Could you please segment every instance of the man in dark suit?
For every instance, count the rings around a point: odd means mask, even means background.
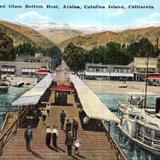
[[[72,123],[68,120],[70,119],[67,119],[66,128],[66,134],[67,136],[68,132],[70,132],[72,127]]]
[[[31,150],[31,145],[32,135],[32,131],[31,126],[28,126],[25,131],[24,133],[24,137],[26,142],[26,148],[27,150]]]
[[[77,139],[77,135],[78,127],[78,122],[74,119],[73,118],[72,129],[72,134],[73,138]]]
[[[63,130],[66,116],[66,114],[63,109],[62,112],[60,114],[61,129]]]
[[[73,138],[71,134],[71,132],[67,132],[69,133],[66,135],[65,143],[67,146],[68,155],[71,156],[72,154]]]

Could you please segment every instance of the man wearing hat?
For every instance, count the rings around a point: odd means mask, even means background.
[[[26,148],[27,150],[31,150],[31,145],[32,135],[32,131],[31,126],[28,126],[25,131],[24,133],[24,137],[26,142]]]

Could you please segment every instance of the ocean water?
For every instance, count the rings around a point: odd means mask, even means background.
[[[116,140],[119,144],[119,145],[123,151],[126,155],[128,160],[160,160],[160,158],[159,157],[152,154],[145,150],[141,147],[136,144],[128,139],[119,129],[114,123],[112,124],[111,125],[111,133]],[[99,94],[97,95],[106,106],[112,109],[116,109],[117,107],[118,101],[125,102],[127,102],[130,96],[131,95],[117,95]],[[155,104],[155,100],[157,96],[147,96],[147,103],[150,105],[154,106]]]
[[[0,128],[4,120],[4,117],[1,113],[4,112],[11,111],[15,109],[10,106],[10,104],[15,100],[20,97],[23,93],[30,89],[31,88],[26,87],[28,88],[22,87],[23,88],[10,87],[8,91],[8,93],[2,94],[0,94],[0,95]]]

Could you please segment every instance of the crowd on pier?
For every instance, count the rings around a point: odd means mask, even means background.
[[[65,132],[65,140],[64,142],[67,147],[67,151],[69,156],[72,156],[73,152],[75,155],[79,155],[79,151],[80,143],[77,137],[78,127],[79,125],[75,117],[72,121],[70,119],[66,119],[67,116],[64,110],[63,109],[59,116],[59,118],[61,126],[61,130]],[[47,147],[55,150],[56,151],[61,150],[58,146],[57,139],[58,141],[59,134],[59,130],[58,130],[56,125],[51,125],[53,126],[46,125],[46,133],[45,140]],[[26,148],[27,150],[31,150],[32,132],[31,126],[28,126],[25,131],[24,133],[24,137],[26,142]],[[50,105],[47,105],[46,109],[42,109],[40,113],[41,113],[40,116],[42,120],[44,125],[45,125],[46,117],[49,116],[50,110]]]

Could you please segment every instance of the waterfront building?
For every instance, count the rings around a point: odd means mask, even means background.
[[[147,70],[147,58],[145,57],[134,57],[134,61],[128,65],[109,65],[86,63],[85,73],[85,77],[91,79],[96,79],[98,78],[116,80],[127,80],[144,81],[145,79],[145,78]],[[149,58],[148,61],[148,74],[150,74],[154,75],[160,74],[160,57],[156,58]]]
[[[134,78],[133,70],[133,66],[127,65],[107,65],[97,64],[87,63],[86,65],[85,74],[86,78],[92,79],[99,78],[105,79],[118,80],[133,80]]]
[[[135,79],[137,81],[144,81],[145,75],[146,77],[147,67],[147,58],[145,57],[134,57],[134,61],[133,63]],[[148,58],[148,74],[160,74],[160,57],[156,58]]]
[[[44,56],[40,53],[36,53],[35,56],[17,56],[15,60],[16,61],[0,61],[0,69],[2,74],[11,75],[21,77],[30,77],[35,71],[43,66],[44,66],[48,69],[52,68],[51,67],[51,58],[46,56]]]

